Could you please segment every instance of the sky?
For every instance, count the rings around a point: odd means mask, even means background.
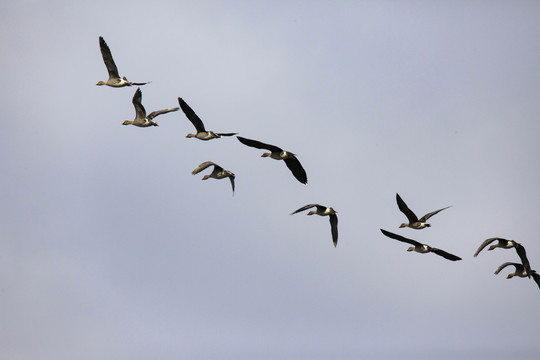
[[[0,357],[13,360],[40,359],[198,359],[539,359],[540,291],[532,279],[505,279],[511,268],[493,274],[504,261],[520,262],[515,250],[496,249],[472,256],[484,239],[494,237],[512,238],[524,245],[532,268],[540,270],[540,161],[540,41],[540,3],[533,1],[405,1],[151,1],[0,1],[2,131],[0,135],[1,174],[0,239]],[[135,82],[152,81],[141,88],[147,112],[177,106],[181,96],[214,132],[232,132],[295,152],[307,173],[308,185],[299,184],[282,162],[260,157],[263,151],[242,145],[234,136],[205,142],[184,137],[195,130],[181,110],[156,117],[159,127],[121,126],[135,114],[131,100],[137,87],[114,88],[94,85],[108,76],[97,42],[100,35],[107,41],[121,75]],[[455,263],[433,254],[408,253],[407,245],[381,235],[381,228],[456,254],[464,259]],[[397,192],[418,216],[451,205],[430,220],[432,227],[421,230],[398,227],[406,219],[396,206]],[[289,213],[314,202],[338,210],[339,243],[333,248],[328,218]],[[202,161],[212,161],[237,174],[234,197],[228,179],[200,181],[205,173],[190,174]]]

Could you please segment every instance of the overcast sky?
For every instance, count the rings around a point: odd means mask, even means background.
[[[531,279],[505,279],[512,267],[493,275],[500,263],[520,261],[514,250],[498,249],[472,256],[484,239],[497,236],[518,241],[525,246],[532,268],[540,270],[540,3],[535,1],[371,2],[349,1],[0,1],[2,131],[0,137],[1,176],[0,237],[0,358],[13,360],[274,359],[538,359],[540,355],[540,289]],[[307,172],[308,185],[299,183],[282,162],[260,157],[263,151],[245,146],[233,136],[205,142],[184,137],[195,130],[181,111],[156,117],[159,127],[141,128],[121,125],[135,116],[131,99],[137,87],[115,88],[94,85],[108,76],[97,42],[100,35],[108,42],[121,75],[138,82],[153,81],[142,87],[142,102],[148,112],[177,106],[180,96],[196,111],[210,131],[232,132],[295,152]],[[407,253],[407,245],[381,235],[380,227],[463,257],[455,263],[433,254]],[[452,206],[431,218],[432,227],[422,230],[397,228],[407,218],[396,208],[396,191],[419,216],[442,207]],[[333,248],[328,218],[289,213],[310,202],[331,206],[339,212],[339,243]],[[190,175],[198,164],[209,159],[236,174],[236,191],[233,197],[228,180],[200,180],[205,173]]]

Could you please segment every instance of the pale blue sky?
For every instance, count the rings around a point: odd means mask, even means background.
[[[501,263],[519,260],[514,250],[483,251],[476,259],[472,256],[483,239],[495,236],[518,240],[525,246],[533,269],[540,269],[540,161],[540,41],[540,3],[531,1],[437,2],[275,1],[128,1],[76,2],[4,1],[0,3],[0,22],[3,129],[0,135],[1,173],[0,242],[0,357],[18,360],[37,359],[374,359],[537,359],[540,355],[540,291],[532,280],[492,274]],[[176,106],[182,96],[212,131],[233,132],[296,152],[307,173],[309,184],[297,183],[283,163],[260,157],[262,152],[228,138],[204,142],[184,137],[194,129],[181,111],[156,117],[159,127],[139,128],[120,124],[135,117],[131,99],[137,87],[116,89],[94,85],[108,76],[99,51],[98,36],[106,39],[121,74],[133,81],[153,81],[141,88],[147,112]],[[454,263],[432,254],[406,253],[407,245],[382,236],[380,227],[457,254],[464,259]],[[421,231],[397,228],[405,219],[394,202],[397,191],[418,215],[452,205],[431,219],[432,227]],[[333,249],[328,218],[289,213],[310,202],[335,207],[339,217],[339,244]],[[192,177],[191,170],[208,159],[237,174],[234,198],[228,180],[201,181],[202,173]]]

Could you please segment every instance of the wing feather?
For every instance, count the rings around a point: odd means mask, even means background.
[[[138,88],[135,93],[132,99],[132,102],[135,108],[137,118],[145,118],[146,116],[146,112],[144,107],[142,104],[142,93],[140,89],[141,88]]]
[[[510,262],[506,262],[504,263],[498,267],[494,273],[495,274],[497,275],[502,270],[506,267],[510,265],[512,265],[516,268],[516,272],[521,266],[522,268],[522,265],[517,263]]]
[[[529,262],[527,258],[525,249],[521,244],[517,243],[516,242],[515,248],[517,253],[520,258],[523,265],[526,271],[528,277],[530,278],[531,274],[531,270]]]
[[[418,222],[418,218],[417,217],[412,210],[410,210],[406,204],[399,195],[400,194],[396,193],[396,199],[398,206],[398,207],[403,214],[408,218],[410,224],[417,222]]]
[[[116,66],[111,53],[110,49],[104,39],[100,35],[99,40],[100,48],[103,60],[105,64],[108,71],[109,77],[110,78],[120,78],[117,67]]]
[[[285,163],[296,179],[300,182],[304,184],[307,184],[307,175],[304,169],[299,161],[295,156],[291,156],[291,157],[284,159]]]
[[[155,111],[150,113],[147,117],[150,120],[160,115],[165,114],[170,112],[174,112],[180,109],[177,107],[173,108],[172,108]]]
[[[331,226],[331,230],[334,247],[337,247],[338,239],[338,219],[336,215],[330,215],[329,217],[329,221]]]
[[[306,205],[298,209],[291,213],[291,215],[295,214],[299,212],[304,211],[312,207],[316,207],[321,205],[315,204],[308,204],[310,205]]]
[[[428,213],[419,219],[420,222],[426,222],[429,218],[443,210],[444,210],[450,207],[450,206],[444,208]]]
[[[249,139],[243,137],[237,136],[237,139],[242,143],[248,146],[260,149],[264,149],[272,151],[272,152],[277,151],[281,152],[283,150],[282,149],[276,146],[260,142],[260,141]]]
[[[194,175],[202,171],[212,165],[217,166],[216,164],[210,161],[205,161],[197,166],[192,172],[193,176]]]
[[[393,233],[390,232],[383,229],[380,229],[381,232],[388,237],[403,242],[408,243],[415,246],[422,246],[422,244],[414,240],[406,238],[400,235]]]
[[[454,261],[462,260],[461,258],[457,256],[440,249],[435,248],[431,248],[431,252],[432,252],[449,260]]]
[[[206,132],[204,125],[202,121],[189,105],[181,98],[179,96],[178,101],[180,106],[186,116],[194,126],[196,128],[197,132]]]

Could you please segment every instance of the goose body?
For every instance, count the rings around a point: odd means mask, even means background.
[[[194,134],[189,133],[186,138],[194,137],[200,140],[209,140],[222,137],[223,136],[232,136],[238,133],[216,133],[212,131],[206,131],[204,124],[197,114],[194,111],[183,99],[179,97],[178,100],[180,106],[186,116],[194,126],[197,132]]]
[[[515,268],[514,272],[507,275],[507,279],[510,279],[515,276],[523,278],[528,277],[532,275],[533,279],[540,288],[540,275],[534,270],[530,270],[528,271],[524,265],[519,263],[510,262],[506,262],[497,268],[493,274],[498,275],[500,271],[506,267],[511,265]]]
[[[99,81],[96,85],[100,86],[105,85],[112,87],[122,87],[136,85],[144,85],[150,83],[148,82],[140,83],[128,81],[126,77],[120,77],[118,70],[114,61],[110,50],[107,44],[101,35],[99,38],[100,49],[102,56],[104,62],[108,71],[109,77],[107,81]]]
[[[260,142],[260,141],[249,139],[243,137],[237,136],[238,140],[245,145],[256,148],[270,150],[270,152],[264,153],[260,157],[269,157],[276,160],[283,160],[295,178],[300,182],[307,185],[307,175],[304,169],[299,161],[294,154],[288,151],[283,150],[276,146]]]
[[[146,111],[142,103],[142,93],[139,87],[132,98],[132,102],[134,106],[136,115],[134,121],[127,120],[123,122],[123,125],[132,125],[140,127],[158,126],[158,123],[153,120],[154,118],[158,116],[169,112],[173,112],[179,110],[179,107],[171,108],[155,111],[147,115],[146,116]]]
[[[316,214],[320,216],[329,216],[329,219],[331,227],[332,238],[334,246],[337,247],[338,237],[338,230],[337,226],[338,224],[338,220],[336,212],[333,208],[324,206],[317,204],[309,204],[298,209],[291,213],[291,215],[295,214],[313,207],[316,207],[316,210],[309,211],[307,215],[312,215]]]
[[[413,245],[413,247],[409,247],[406,251],[414,251],[422,254],[431,252],[452,261],[463,260],[457,256],[440,249],[434,248],[430,246],[411,239],[406,238],[400,235],[392,233],[383,229],[379,229],[384,235],[393,239]]]
[[[233,194],[234,196],[235,185],[234,181],[235,177],[235,174],[210,161],[205,161],[196,167],[192,172],[193,175],[197,174],[210,166],[214,166],[212,173],[204,176],[201,180],[206,180],[210,178],[219,179],[227,178],[228,177],[231,183]]]
[[[432,226],[426,222],[428,219],[439,212],[446,209],[450,207],[450,206],[428,213],[423,216],[419,219],[412,210],[410,210],[406,204],[399,195],[400,194],[396,193],[396,199],[398,207],[403,214],[405,214],[409,221],[409,223],[402,223],[399,228],[408,227],[414,229],[423,229]]]

